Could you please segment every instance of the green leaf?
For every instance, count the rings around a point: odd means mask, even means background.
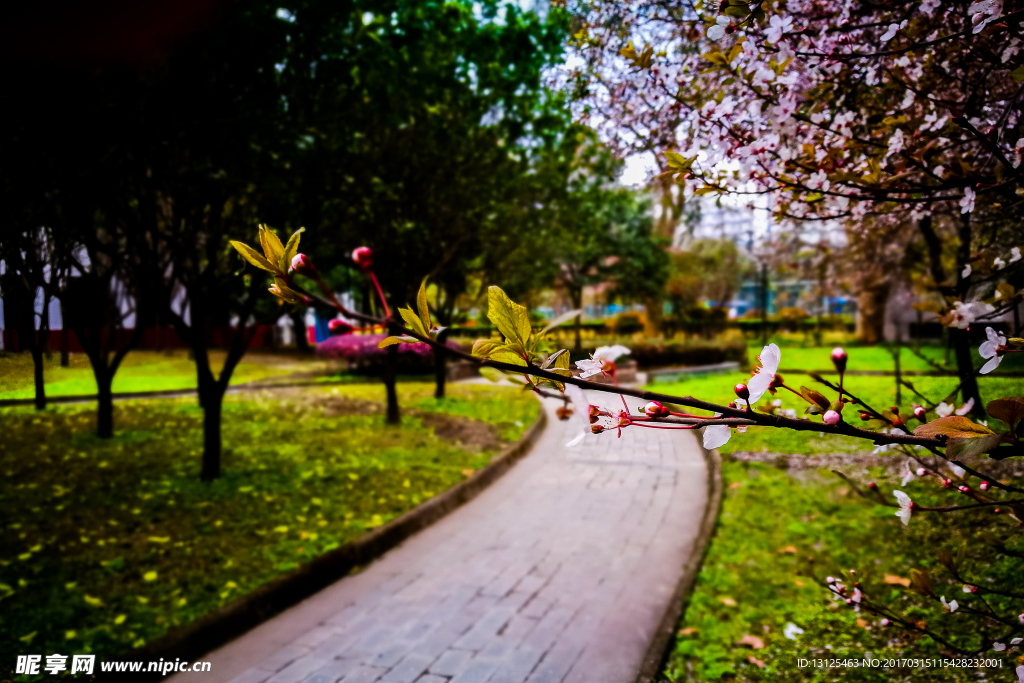
[[[562,349],[547,357],[541,365],[541,369],[547,369],[556,363],[555,367],[560,367],[560,359],[564,357],[566,365],[563,367],[568,367],[568,359],[569,353],[566,349]]]
[[[527,309],[523,306],[515,303],[498,287],[493,285],[488,288],[488,317],[506,339],[508,344],[525,357],[532,331]]]
[[[236,241],[231,241],[230,245],[236,249],[246,261],[255,266],[268,272],[277,273],[277,269],[265,258],[258,252],[242,242]]]
[[[404,343],[421,343],[419,339],[406,335],[400,336],[390,336],[384,339],[378,344],[378,348],[383,348],[397,344]]]
[[[280,264],[284,251],[284,247],[279,238],[265,226],[261,226],[259,234],[261,243],[266,259],[271,263]],[[287,265],[280,269],[287,272]]]
[[[995,448],[1001,443],[1003,436],[999,434],[992,434],[992,435],[970,438],[957,437],[949,439],[946,448],[946,458],[963,458],[981,454]]]
[[[579,316],[583,313],[583,309],[577,309],[563,314],[551,320],[548,324],[539,334],[539,336],[543,336],[552,330],[561,325]]]
[[[506,348],[505,344],[500,341],[480,339],[474,342],[472,349],[472,355],[484,358],[489,358],[491,353],[496,350]]]
[[[927,570],[910,569],[910,577],[912,585],[916,591],[924,595],[933,595],[933,586],[931,577]]]
[[[821,410],[826,411],[830,409],[831,405],[827,397],[816,391],[807,387],[801,386],[800,391],[801,394],[808,402],[818,406]]]
[[[411,308],[400,308],[399,312],[408,327],[419,334],[426,336],[428,334],[428,330],[424,328],[421,320]]]
[[[301,228],[293,233],[289,239],[284,249],[284,255],[282,259],[282,266],[286,271],[290,266],[292,261],[297,254],[299,246],[301,233],[303,233],[305,229]]]
[[[275,285],[268,290],[273,294],[288,303],[295,304],[300,304],[304,302],[304,297],[291,289],[283,278],[279,277],[275,277]]]
[[[491,367],[481,367],[479,370],[480,375],[492,382],[499,382],[506,376],[501,371]]]
[[[932,437],[943,435],[952,438],[978,438],[994,434],[992,430],[982,425],[974,423],[966,417],[954,415],[940,418],[919,426],[914,431],[915,436]]]
[[[1024,64],[1011,71],[1010,74],[1016,82],[1024,82]]]
[[[420,319],[427,334],[432,326],[427,300],[426,289],[427,279],[423,278],[417,296],[417,305]]]

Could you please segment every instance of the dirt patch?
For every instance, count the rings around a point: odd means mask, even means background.
[[[467,450],[473,451],[500,450],[504,444],[498,435],[496,426],[480,421],[467,418],[436,413],[417,411],[410,411],[410,414],[420,418],[425,426],[432,428],[437,436],[441,439],[457,445]]]
[[[329,417],[335,417],[357,415],[373,415],[385,413],[385,405],[376,402],[354,399],[336,395],[322,396],[310,397],[310,404],[322,409],[325,415]]]

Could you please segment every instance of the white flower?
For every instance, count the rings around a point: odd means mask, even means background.
[[[909,468],[909,460],[905,465],[906,469],[903,475],[901,482],[901,486],[906,486],[909,482],[913,480],[915,476],[914,472]]]
[[[951,404],[947,405],[945,402],[941,402],[935,409],[936,416],[940,418],[945,417],[952,415],[954,410],[955,406]]]
[[[1014,638],[1010,641],[1010,645],[1013,646],[1017,645],[1024,641],[1024,639],[1017,637],[1018,638]]]
[[[1022,259],[1021,251],[1019,247],[1013,247],[1011,250],[1011,256],[1008,263],[1014,263]]]
[[[725,34],[725,28],[731,21],[726,17],[721,15],[716,18],[716,24],[709,28],[706,34],[709,39],[715,41],[720,40]]]
[[[993,642],[992,647],[994,651],[1001,652],[1006,649],[1006,644],[998,642]]]
[[[706,450],[712,450],[720,447],[726,444],[731,438],[731,428],[727,425],[710,425],[704,428],[703,439],[703,445]]]
[[[900,24],[891,23],[883,35],[879,38],[884,42],[892,39],[900,29],[904,28],[907,24],[907,20],[903,20]]]
[[[1000,270],[1006,267],[1006,262],[999,257],[996,257],[993,262],[993,266],[995,270]]]
[[[966,472],[963,468],[959,466],[952,463],[947,463],[948,468],[956,477],[961,478],[965,477]]]
[[[780,416],[792,419],[796,419],[797,415],[795,409],[781,409],[776,411],[776,414]]]
[[[783,35],[792,29],[793,23],[792,17],[781,18],[777,15],[773,14],[770,19],[768,30],[766,32],[766,40],[773,44],[778,43],[781,39]]]
[[[775,72],[771,69],[767,68],[760,68],[755,73],[751,82],[751,86],[756,87],[764,87],[769,83],[775,80],[776,76]]]
[[[980,374],[987,374],[996,369],[1002,360],[1002,355],[998,354],[997,349],[1001,346],[1005,346],[1007,342],[1006,338],[998,334],[990,327],[986,327],[986,333],[988,340],[980,345],[979,350],[981,357],[988,360],[979,371]]]
[[[890,138],[888,142],[888,147],[887,156],[897,154],[902,150],[904,142],[904,137],[901,129],[897,129]]]
[[[781,399],[775,399],[771,401],[771,406],[775,408],[779,408],[783,405]]]
[[[965,304],[960,301],[954,302],[954,308],[950,314],[952,318],[951,326],[961,329],[966,329],[979,318],[993,312],[996,309],[990,304],[979,302],[972,302]]]
[[[1018,683],[1024,683],[1024,665],[1020,665],[1014,670],[1018,676]]]
[[[777,373],[781,360],[781,351],[777,345],[773,343],[764,347],[760,355],[761,367],[756,369],[756,373],[747,384],[749,395],[748,401],[753,406],[768,390]]]
[[[893,493],[896,498],[899,505],[899,510],[894,514],[901,520],[904,525],[909,525],[910,518],[912,513],[912,502],[908,495],[903,492],[898,490],[894,490]]]
[[[575,363],[580,371],[580,378],[585,379],[595,375],[603,374],[604,361],[600,360],[582,360]]]
[[[987,25],[990,22],[1002,14],[1003,4],[1002,0],[977,0],[968,7],[967,14],[971,15],[974,26],[973,31],[974,34],[980,33]]]
[[[947,603],[945,598],[943,595],[940,599],[942,604],[947,611],[951,613],[955,612],[959,605],[955,599]]]
[[[957,416],[962,416],[968,414],[973,408],[975,403],[973,398],[971,398],[960,407],[960,408],[955,411]]]
[[[966,214],[972,212],[974,208],[975,198],[975,193],[973,189],[969,187],[964,187],[964,197],[959,201],[959,205],[961,208],[961,214]]]
[[[925,0],[921,3],[920,10],[925,14],[931,16],[936,8],[937,9],[941,4],[941,0]]]
[[[796,637],[804,633],[804,630],[794,624],[794,623],[790,622],[785,626],[783,633],[786,638],[792,640],[796,640]]]
[[[830,183],[824,170],[819,170],[811,175],[809,179],[809,186],[813,189],[820,189],[823,191],[829,191]]]
[[[855,588],[851,598],[853,602],[859,604],[862,600],[862,593],[859,588]]]
[[[600,347],[591,355],[594,360],[600,359],[609,362],[615,362],[619,357],[631,354],[631,349],[621,345],[608,346]]]
[[[962,279],[966,279],[970,276],[972,272],[972,268],[970,264],[969,264],[964,267],[961,274]]]

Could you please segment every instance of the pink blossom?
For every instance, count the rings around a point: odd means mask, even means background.
[[[769,21],[769,27],[765,34],[766,40],[770,43],[775,44],[779,42],[784,34],[791,30],[793,25],[792,17],[780,18],[777,14],[773,14]]]
[[[973,211],[975,202],[975,193],[973,189],[969,187],[964,187],[964,197],[959,201],[959,205],[961,208],[961,214],[971,213]]]
[[[974,400],[975,399],[971,398],[955,411],[957,416],[961,416],[966,415],[971,412],[974,406]]]
[[[1007,339],[1001,335],[997,334],[991,327],[986,327],[986,334],[988,339],[979,346],[979,353],[981,357],[988,360],[979,371],[980,374],[987,374],[998,368],[1003,356],[999,349],[1007,344]]]
[[[913,507],[913,502],[908,495],[903,492],[895,489],[893,492],[899,506],[899,510],[895,514],[902,522],[905,526],[910,524],[909,523]]]
[[[748,391],[750,392],[749,403],[753,404],[759,401],[772,384],[781,362],[781,351],[777,345],[773,343],[764,347],[759,357],[761,364],[747,384]]]
[[[880,38],[881,41],[886,42],[895,37],[896,33],[907,25],[907,20],[904,20],[898,24],[892,23],[883,34]]]

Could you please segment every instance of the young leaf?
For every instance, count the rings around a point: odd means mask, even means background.
[[[982,425],[973,422],[965,417],[955,415],[936,419],[928,423],[921,425],[914,429],[915,436],[932,437],[943,435],[952,438],[977,438],[994,434],[992,430]]]
[[[579,316],[583,313],[583,309],[577,309],[563,314],[551,320],[538,336],[543,336],[552,330],[561,325]]]
[[[421,343],[419,339],[406,335],[400,336],[390,336],[378,343],[378,348],[384,348],[393,345],[403,343]]]
[[[541,369],[547,369],[550,367],[557,361],[564,356],[566,359],[566,363],[565,367],[568,367],[568,351],[565,349],[561,349],[548,357],[541,365]]]
[[[259,234],[261,243],[266,259],[272,263],[276,264],[280,267],[282,257],[284,253],[284,247],[278,237],[265,226],[261,226]],[[287,272],[287,263],[281,270]]]
[[[398,311],[408,327],[417,333],[426,336],[428,333],[428,328],[425,329],[419,317],[413,312],[411,308],[402,308]]]
[[[279,277],[275,277],[275,285],[267,290],[287,303],[296,304],[300,304],[304,302],[304,298],[299,294],[289,288],[286,281]]]
[[[501,342],[493,340],[478,339],[474,343],[472,349],[472,355],[484,358],[489,358],[491,353],[499,349],[505,349],[506,345]]]
[[[488,317],[506,339],[509,345],[525,356],[532,330],[527,310],[524,306],[514,303],[499,287],[491,285],[488,289]]]
[[[809,402],[819,407],[821,410],[826,411],[830,409],[830,402],[824,395],[812,389],[802,386],[801,385],[800,390],[801,395]]]
[[[419,316],[425,330],[429,332],[432,327],[428,304],[427,303],[426,289],[427,279],[423,278],[417,296],[417,305]]]
[[[929,573],[925,570],[910,569],[910,573],[911,583],[916,591],[924,595],[933,595],[932,581]]]
[[[480,375],[492,382],[498,382],[505,378],[505,374],[495,368],[489,367],[481,367],[479,370]]]
[[[284,255],[282,259],[283,268],[286,270],[290,267],[292,261],[298,252],[301,234],[306,229],[300,228],[291,235],[284,249]]]
[[[276,268],[265,258],[258,252],[242,242],[236,241],[230,241],[231,246],[235,248],[247,262],[259,268],[272,273],[277,273]]]

